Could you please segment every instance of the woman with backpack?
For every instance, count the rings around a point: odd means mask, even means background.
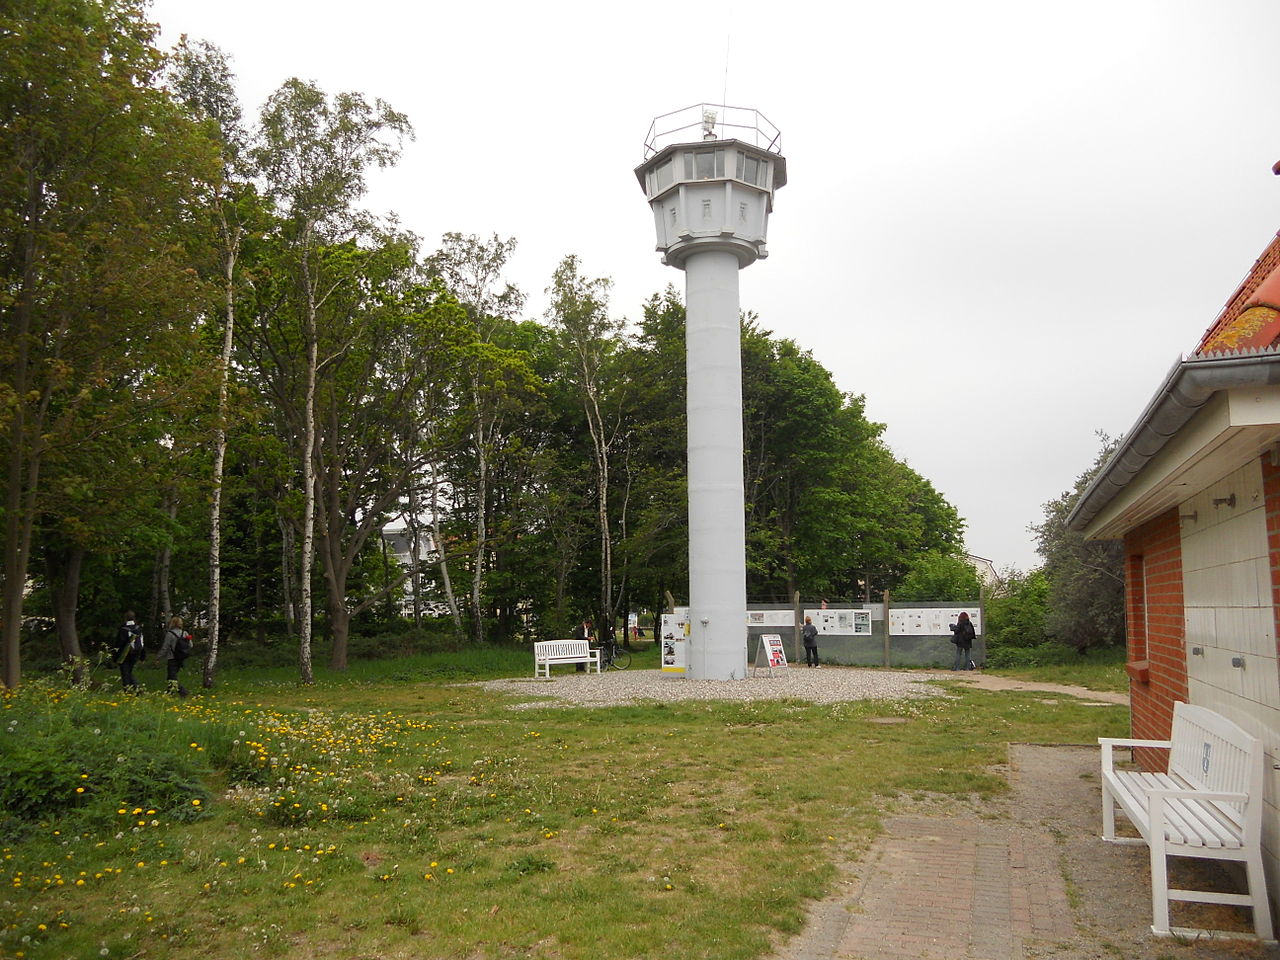
[[[958,623],[948,625],[953,634],[952,642],[956,645],[956,654],[952,670],[962,670],[973,669],[973,663],[971,659],[971,650],[976,634],[975,630],[967,612],[960,612],[958,619]]]
[[[186,697],[189,693],[177,678],[184,660],[190,655],[192,640],[191,635],[183,630],[183,619],[176,615],[171,617],[168,628],[165,633],[159,656],[166,663],[167,677],[167,689],[171,692],[175,692],[181,697]]]
[[[118,631],[113,659],[119,666],[124,692],[133,692],[137,690],[137,684],[133,671],[134,665],[139,662],[145,660],[145,649],[142,629],[136,622],[133,610],[125,613],[125,621]]]

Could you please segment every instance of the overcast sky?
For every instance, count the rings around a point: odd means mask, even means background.
[[[702,101],[757,108],[780,129],[791,182],[778,193],[769,230],[770,257],[741,272],[741,302],[767,329],[812,351],[845,391],[865,395],[869,418],[885,423],[888,445],[955,505],[967,522],[967,548],[1001,566],[1039,564],[1027,526],[1094,460],[1097,431],[1126,432],[1179,355],[1191,350],[1280,225],[1280,115],[1275,108],[1280,84],[1280,4],[1272,0],[1076,0],[1069,4],[1013,0],[818,3],[402,2],[395,0],[153,0],[166,46],[183,34],[215,43],[230,55],[248,117],[289,76],[384,99],[411,118],[417,133],[397,168],[377,178],[365,205],[395,214],[432,249],[446,230],[518,239],[509,277],[529,295],[529,316],[541,316],[551,271],[565,254],[578,254],[588,275],[613,279],[612,313],[636,320],[647,297],[685,278],[658,261],[649,210],[633,173],[652,117]]]

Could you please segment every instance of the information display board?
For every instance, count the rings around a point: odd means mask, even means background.
[[[975,607],[927,608],[892,608],[889,613],[889,636],[951,636],[949,625],[957,622],[960,612],[967,612],[977,635],[983,634],[981,611]]]
[[[813,623],[818,629],[820,635],[837,636],[872,636],[872,618],[870,610],[841,609],[814,609],[804,611],[804,616],[812,618]]]
[[[687,672],[687,638],[689,634],[688,608],[677,608],[677,614],[662,614],[660,624],[660,654],[662,671],[668,673],[682,674]]]
[[[747,626],[752,627],[795,627],[794,611],[790,609],[776,609],[778,610],[747,611]]]
[[[757,649],[753,664],[753,671],[758,668],[768,668],[771,676],[775,670],[781,669],[785,670],[788,665],[781,635],[777,634],[763,634],[758,639]]]

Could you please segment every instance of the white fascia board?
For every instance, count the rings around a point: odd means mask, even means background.
[[[1087,539],[1117,539],[1141,523],[1186,500],[1209,484],[1256,456],[1280,435],[1280,385],[1219,391],[1192,417],[1082,531]]]

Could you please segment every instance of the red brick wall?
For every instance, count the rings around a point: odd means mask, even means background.
[[[1266,454],[1261,457],[1266,516],[1266,523],[1269,551],[1272,593],[1273,616],[1275,620],[1277,654],[1280,658],[1280,467],[1272,465],[1272,458],[1270,454]]]
[[[1127,558],[1126,593],[1129,672],[1131,679],[1131,720],[1133,737],[1145,739],[1166,739],[1170,734],[1174,702],[1189,698],[1184,649],[1185,628],[1179,511],[1175,507],[1126,534],[1125,543]],[[1165,757],[1162,751],[1135,751],[1135,758],[1145,769],[1164,769]]]

